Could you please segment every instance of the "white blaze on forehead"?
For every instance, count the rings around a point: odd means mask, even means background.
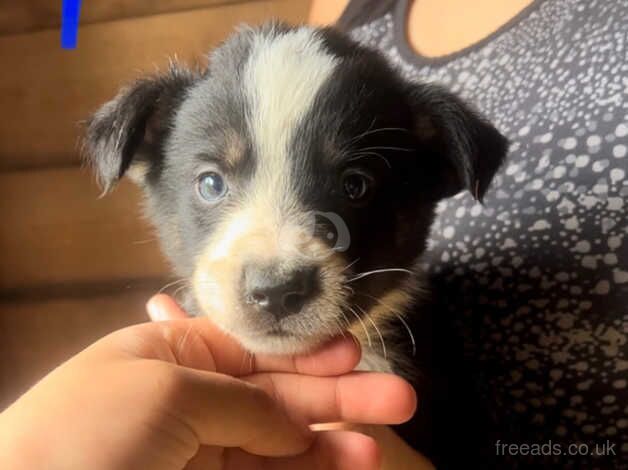
[[[336,67],[338,59],[326,51],[319,33],[310,27],[302,27],[285,33],[258,33],[252,40],[250,54],[244,67],[242,79],[247,103],[247,122],[256,158],[255,173],[241,202],[218,227],[210,240],[209,260],[216,260],[250,256],[252,251],[257,256],[286,256],[300,244],[301,235],[309,220],[293,195],[295,190],[291,180],[291,159],[300,157],[291,154],[290,146],[296,130],[311,109],[317,95]]]
[[[276,197],[288,198],[290,169],[289,145],[294,135],[295,130],[311,108],[317,93],[335,69],[338,59],[327,52],[318,32],[311,28],[302,27],[295,30],[275,36],[271,35],[258,36],[253,43],[250,56],[245,67],[244,84],[250,106],[249,125],[257,157],[257,180],[253,186],[255,192],[267,197],[274,193],[272,199],[277,202]]]

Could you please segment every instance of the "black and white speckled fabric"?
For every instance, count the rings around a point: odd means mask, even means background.
[[[474,47],[440,59],[428,59],[415,54],[405,40],[406,1],[388,1],[389,9],[374,19],[368,1],[353,1],[340,23],[359,41],[384,51],[408,78],[441,83],[470,101],[513,141],[508,162],[498,175],[482,207],[465,193],[443,203],[439,209],[425,263],[436,288],[435,295],[447,299],[447,308],[465,338],[465,350],[494,406],[495,415],[510,430],[504,442],[544,443],[550,440],[590,444],[614,443],[616,457],[605,460],[601,468],[628,468],[628,161],[628,0],[548,0],[535,2],[503,28]],[[555,460],[577,466],[584,458],[563,456]]]

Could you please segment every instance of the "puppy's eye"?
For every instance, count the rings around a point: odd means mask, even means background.
[[[357,202],[364,200],[369,194],[373,181],[368,175],[354,170],[348,170],[343,176],[342,183],[344,192],[347,198],[352,201]]]
[[[202,198],[209,202],[215,202],[221,199],[226,195],[228,188],[222,176],[215,172],[205,172],[198,179],[198,192]]]

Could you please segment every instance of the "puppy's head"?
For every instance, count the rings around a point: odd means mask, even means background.
[[[481,199],[506,151],[505,139],[457,98],[435,86],[406,83],[378,53],[362,47],[332,30],[270,24],[257,29],[242,29],[211,54],[207,72],[195,73],[174,68],[163,75],[138,81],[101,108],[89,122],[86,142],[89,157],[103,186],[108,189],[125,173],[139,183],[147,194],[147,210],[159,232],[165,250],[180,275],[189,278],[197,307],[251,350],[278,353],[302,351],[345,329],[368,327],[403,310],[416,284],[415,261],[423,250],[436,201],[466,189]]]

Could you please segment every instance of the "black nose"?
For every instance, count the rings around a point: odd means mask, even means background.
[[[318,288],[318,269],[313,266],[302,266],[291,269],[283,269],[279,266],[271,265],[249,265],[244,268],[243,279],[244,301],[257,309],[270,313],[278,319],[299,312],[307,301],[314,297]]]

